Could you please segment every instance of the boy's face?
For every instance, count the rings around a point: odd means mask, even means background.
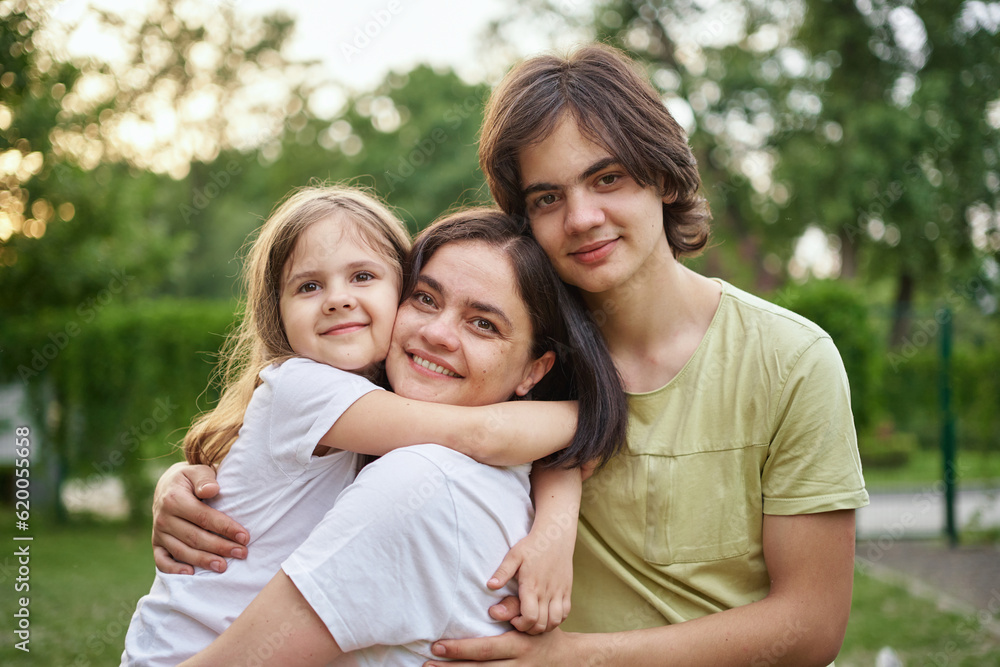
[[[564,115],[550,135],[539,142],[526,147],[518,153],[526,208],[533,234],[548,256],[562,279],[588,293],[599,294],[625,285],[650,262],[672,257],[664,230],[662,204],[670,200],[658,194],[655,188],[640,186],[606,149],[583,135],[572,117]]]

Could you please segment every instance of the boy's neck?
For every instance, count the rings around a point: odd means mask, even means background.
[[[623,377],[628,391],[635,393],[648,392],[664,386],[680,371],[694,353],[706,333],[717,310],[721,296],[721,285],[688,269],[668,253],[652,256],[642,270],[625,283],[602,294],[584,294],[584,298],[601,329],[615,363]]]

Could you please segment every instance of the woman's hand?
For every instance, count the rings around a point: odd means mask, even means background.
[[[244,528],[224,514],[200,501],[218,495],[219,490],[214,469],[208,466],[179,463],[170,467],[158,481],[154,495],[152,541],[155,566],[163,572],[170,574],[193,574],[194,566],[221,572],[225,571],[227,558],[246,558],[249,535]]]

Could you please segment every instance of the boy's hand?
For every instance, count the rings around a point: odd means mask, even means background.
[[[244,528],[224,514],[213,509],[200,500],[216,496],[219,490],[214,469],[208,466],[200,466],[178,463],[167,470],[158,482],[154,495],[152,541],[155,566],[163,572],[170,574],[193,574],[195,566],[220,572],[225,571],[227,558],[246,558],[249,535]]]

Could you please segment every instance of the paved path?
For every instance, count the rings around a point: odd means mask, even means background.
[[[883,578],[894,579],[917,594],[936,599],[940,606],[960,613],[975,614],[983,619],[995,619],[985,624],[996,637],[1000,638],[1000,543],[973,545],[960,544],[952,549],[943,538],[945,518],[942,487],[938,485],[914,492],[872,493],[870,506],[857,511],[858,537],[856,560],[859,569]],[[956,522],[960,530],[1000,529],[1000,489],[959,491],[956,500]]]
[[[888,493],[870,492],[871,504],[857,511],[857,531],[859,539],[893,539],[921,537],[939,537],[943,535],[945,522],[945,507],[942,483],[938,483],[919,490]],[[956,523],[959,530],[1000,528],[1000,489],[982,490],[964,489],[956,494]]]

